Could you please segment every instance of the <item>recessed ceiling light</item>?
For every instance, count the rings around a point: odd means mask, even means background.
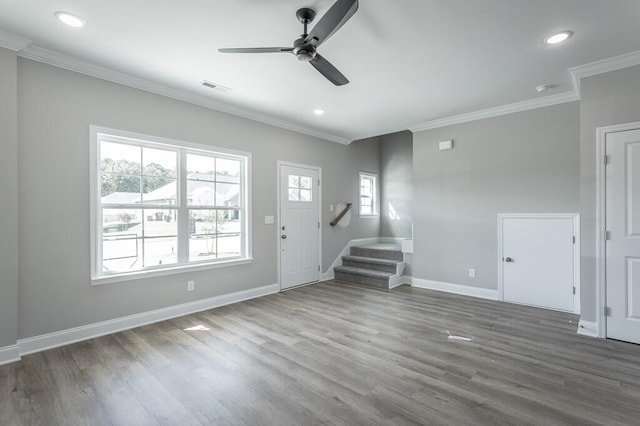
[[[543,42],[544,44],[551,45],[558,44],[563,42],[570,38],[573,34],[573,32],[571,31],[561,31],[563,32],[556,33],[544,39]]]
[[[54,14],[60,21],[69,26],[77,28],[83,27],[86,23],[86,21],[78,16],[68,12],[59,11]]]
[[[325,112],[325,110],[321,108],[314,109],[314,114],[319,116],[324,114]]]

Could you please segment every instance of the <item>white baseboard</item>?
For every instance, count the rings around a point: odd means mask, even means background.
[[[579,320],[577,332],[580,335],[596,338],[598,338],[598,326],[597,322],[586,321],[584,320]]]
[[[446,292],[456,294],[491,300],[498,300],[498,290],[487,289],[462,285],[450,283],[429,280],[421,279],[413,277],[411,281],[413,287]]]
[[[173,318],[198,312],[251,299],[276,293],[280,291],[279,284],[273,284],[264,286],[177,305],[92,324],[24,339],[18,340],[19,355],[24,355],[41,351],[81,341],[121,331]],[[2,355],[0,352],[0,361]]]
[[[410,276],[403,275],[398,278],[398,280],[393,283],[390,283],[389,289],[392,289],[406,284],[411,285],[412,283],[412,277]]]
[[[11,345],[13,346],[8,346],[0,348],[0,365],[11,363],[20,360],[20,353],[18,345]]]

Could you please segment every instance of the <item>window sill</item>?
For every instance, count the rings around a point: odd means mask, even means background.
[[[204,270],[221,268],[247,264],[251,264],[254,258],[243,258],[226,261],[188,265],[184,265],[156,270],[138,271],[135,272],[100,276],[91,278],[91,286],[122,282],[157,277]]]

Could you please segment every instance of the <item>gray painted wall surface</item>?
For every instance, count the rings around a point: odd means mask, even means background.
[[[580,150],[581,171],[580,175],[581,219],[581,282],[582,290],[581,294],[582,318],[588,321],[596,321],[596,233],[596,161],[596,129],[600,127],[640,121],[640,66],[636,66],[583,79],[580,110],[580,131],[581,135]]]
[[[413,277],[418,278],[497,290],[497,213],[576,213],[579,209],[579,104],[574,102],[421,132],[414,135],[413,171],[414,175],[414,246]],[[438,141],[454,139],[454,150],[442,152],[438,151]],[[476,268],[476,279],[468,277],[468,268]]]
[[[405,131],[386,135],[380,137],[380,182],[381,192],[380,215],[380,236],[385,237],[411,238],[413,217],[413,178],[412,174],[413,164],[412,160],[413,154],[413,134],[409,131]]]
[[[0,348],[16,344],[17,326],[18,247],[18,216],[17,119],[16,64],[16,53],[0,48],[0,201],[2,216],[0,223]]]
[[[361,220],[354,216],[350,227],[337,229],[329,227],[329,204],[345,201],[357,201],[359,169],[379,173],[379,147],[376,141],[355,142],[349,146],[344,146],[181,102],[20,58],[18,64],[20,257],[18,336],[24,338],[168,306],[270,284],[277,283],[277,225],[264,225],[264,215],[276,215],[277,160],[322,166],[322,194],[323,270],[326,270],[350,239],[378,236],[379,220]],[[227,147],[252,153],[253,264],[96,286],[90,286],[89,195],[89,128],[91,124],[207,145]],[[186,293],[186,280],[195,280],[196,292]]]

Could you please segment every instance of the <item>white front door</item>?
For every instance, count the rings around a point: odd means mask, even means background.
[[[575,283],[575,249],[574,245],[575,227],[574,217],[562,215],[556,217],[541,215],[537,217],[505,217],[501,218],[502,234],[502,250],[500,262],[501,268],[503,301],[565,311],[573,312],[576,308],[574,291]]]
[[[609,312],[606,322],[606,337],[640,343],[640,130],[625,131],[606,135],[606,153],[609,161],[606,167],[606,222],[608,233],[606,244],[606,302]]]
[[[320,253],[319,248],[320,242],[319,201],[319,170],[311,167],[295,166],[281,164],[279,172],[280,178],[280,221],[279,225],[280,247],[280,264],[281,290],[319,280],[320,270]]]

